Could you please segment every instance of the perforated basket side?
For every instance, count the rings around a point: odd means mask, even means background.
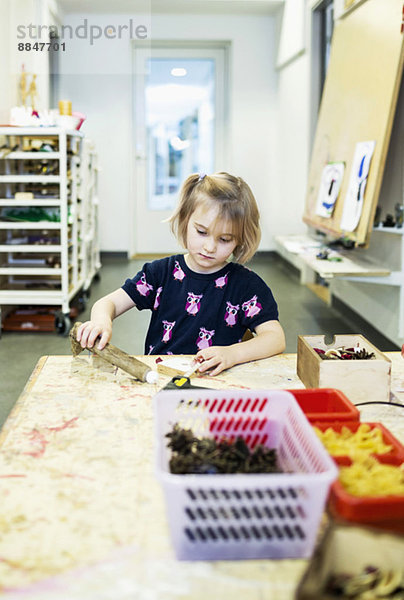
[[[254,478],[243,487],[230,485],[226,481],[217,487],[201,486],[190,480],[193,476],[184,476],[188,484],[175,490],[170,482],[164,487],[168,520],[172,541],[178,558],[189,560],[205,559],[210,560],[260,558],[287,558],[309,556],[313,546],[318,524],[308,508],[309,500],[300,486],[282,484],[276,487],[266,487],[264,482],[257,482]]]
[[[155,397],[156,418],[160,427],[160,433],[166,434],[172,427],[174,423],[178,423],[182,427],[192,429],[196,436],[206,436],[234,440],[238,435],[242,437],[251,448],[259,444],[272,447],[276,447],[279,438],[273,437],[269,440],[269,431],[272,423],[279,423],[284,419],[285,411],[291,402],[299,409],[292,395],[283,391],[272,391],[271,401],[266,390],[239,390],[189,390],[166,392],[162,392]],[[273,428],[272,436],[278,435],[277,430]],[[274,401],[274,392],[279,401]],[[269,402],[271,402],[271,408],[269,413]]]
[[[253,391],[227,390],[220,392],[209,390],[190,394],[188,389],[186,394],[174,392],[159,395],[155,402],[157,447],[157,473],[164,487],[168,520],[177,557],[184,559],[222,559],[302,557],[310,554],[330,483],[336,477],[337,469],[312,430],[293,397],[285,391]],[[295,473],[244,475],[173,475],[168,472],[168,455],[163,437],[175,422],[196,427],[200,435],[221,436],[224,431],[228,435],[251,436],[249,443],[253,446],[257,434],[269,446],[277,449],[284,471],[285,466],[301,472]],[[305,455],[318,452],[324,460]],[[304,456],[303,468],[297,457],[301,452]],[[315,448],[311,449],[311,440]]]
[[[296,410],[296,407],[292,405],[287,409],[286,416],[281,429],[281,437],[278,448],[279,459],[284,470],[294,472],[320,473],[330,469],[331,461],[328,453],[321,450],[325,449],[315,434],[311,426],[300,410]]]

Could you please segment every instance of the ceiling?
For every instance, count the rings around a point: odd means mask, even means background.
[[[261,15],[273,14],[284,4],[284,0],[113,0],[56,0],[64,13],[78,13],[82,14],[93,13],[103,14],[112,13],[145,13],[143,12],[174,14],[238,14]]]

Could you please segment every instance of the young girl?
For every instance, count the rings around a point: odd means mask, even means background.
[[[198,370],[215,375],[237,364],[268,357],[285,351],[285,340],[283,330],[279,322],[277,305],[270,289],[260,277],[242,265],[254,256],[260,240],[259,214],[256,202],[250,188],[241,178],[221,172],[210,175],[193,174],[186,179],[181,190],[179,205],[170,219],[172,230],[186,249],[186,253],[146,263],[133,279],[127,279],[122,287],[97,301],[92,308],[91,319],[80,326],[76,337],[83,347],[92,347],[99,336],[98,348],[102,349],[111,338],[113,320],[135,306],[140,310],[149,309],[152,313],[145,343],[145,354],[192,354],[201,363]],[[242,342],[243,335],[248,329],[256,334],[253,338]],[[235,262],[228,262],[232,255]]]

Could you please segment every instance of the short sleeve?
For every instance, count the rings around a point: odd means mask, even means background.
[[[145,263],[140,271],[131,279],[127,279],[121,288],[129,295],[139,310],[148,309],[152,309],[154,304],[158,287],[158,266],[154,263]]]
[[[278,306],[270,288],[259,276],[250,271],[246,284],[247,284],[243,295],[243,300],[241,304],[242,320],[243,325],[254,332],[257,326],[268,321],[275,320],[279,320]]]

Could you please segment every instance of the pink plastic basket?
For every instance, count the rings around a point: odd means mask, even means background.
[[[154,399],[156,434],[156,463],[157,475],[164,489],[167,514],[171,535],[177,558],[185,560],[209,560],[307,557],[311,554],[330,485],[337,478],[337,467],[320,442],[292,394],[277,390],[215,390],[189,389],[185,390],[159,392]],[[276,449],[279,463],[283,472],[279,474],[175,475],[169,472],[170,451],[166,446],[168,440],[165,436],[176,422],[183,427],[192,429],[195,435],[230,439],[241,435],[251,447],[260,444]]]

